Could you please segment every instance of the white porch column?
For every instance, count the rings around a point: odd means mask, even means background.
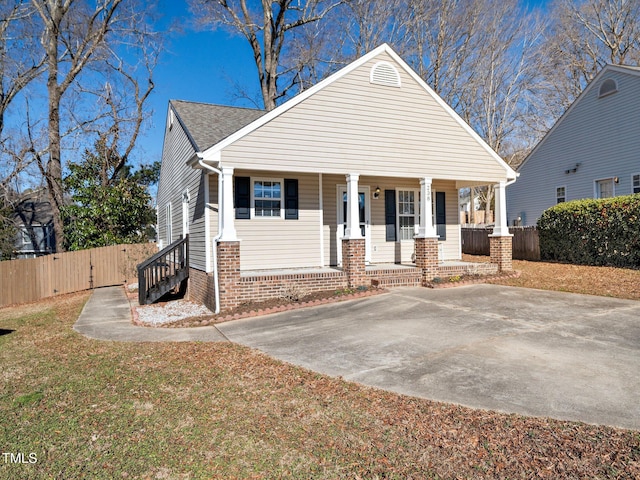
[[[432,208],[432,195],[431,190],[432,178],[428,177],[424,177],[420,179],[421,192],[420,197],[420,224],[417,238],[424,238],[437,237],[436,229],[434,222]]]
[[[361,233],[359,217],[359,201],[358,186],[359,174],[346,174],[347,186],[347,221],[344,238],[347,239],[358,239],[363,238]]]
[[[495,223],[492,235],[495,236],[511,236],[508,228],[507,221],[506,198],[506,182],[504,181],[494,186],[495,190]]]
[[[221,214],[218,219],[221,223],[221,234],[220,241],[238,241],[234,220],[234,214],[233,177],[234,167],[222,167],[222,199]]]

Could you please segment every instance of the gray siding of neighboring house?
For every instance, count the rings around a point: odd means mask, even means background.
[[[172,126],[168,117],[165,134],[157,202],[158,210],[158,239],[163,247],[167,246],[166,211],[167,204],[171,201],[171,209],[172,241],[177,240],[183,233],[183,217],[182,194],[187,189],[190,197],[189,210],[189,241],[190,265],[194,268],[205,271],[207,267],[206,262],[205,235],[205,213],[204,196],[206,177],[203,171],[189,167],[185,164],[195,153],[195,149],[180,123],[175,118]]]
[[[632,176],[640,173],[640,75],[611,70],[595,80],[592,86],[582,95],[540,143],[519,170],[520,176],[515,184],[507,188],[507,207],[509,224],[521,216],[523,225],[534,225],[544,210],[556,204],[556,187],[566,187],[566,201],[596,197],[595,182],[602,179],[618,178],[620,182],[614,185],[614,195],[625,195],[633,193]],[[615,79],[618,87],[618,92],[599,99],[600,83],[609,78]],[[580,163],[576,172],[566,173]]]

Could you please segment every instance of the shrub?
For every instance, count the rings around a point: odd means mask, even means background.
[[[640,267],[640,194],[598,200],[592,199],[579,200],[561,203],[544,211],[538,222],[541,259],[588,265],[603,265],[623,267]]]

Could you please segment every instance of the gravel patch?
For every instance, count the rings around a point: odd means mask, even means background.
[[[181,299],[164,303],[140,306],[134,307],[137,314],[137,319],[139,323],[150,326],[160,326],[166,324],[172,323],[189,318],[208,317],[214,315],[211,311],[203,305],[188,301],[188,300]]]

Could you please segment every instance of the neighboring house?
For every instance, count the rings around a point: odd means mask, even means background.
[[[558,203],[571,200],[589,198],[599,198],[640,193],[640,68],[608,65],[604,67],[528,156],[518,169],[520,175],[517,183],[507,188],[508,222],[513,225],[535,225],[544,210]]]
[[[511,241],[506,224],[505,185],[517,175],[388,45],[383,45],[270,112],[172,100],[169,105],[158,194],[158,234],[162,247],[188,233],[190,262],[189,296],[211,307],[226,309],[245,301],[277,296],[289,289],[314,290],[367,285],[422,285],[439,275],[464,272],[464,267],[446,262],[461,259],[461,238],[458,197],[460,187],[496,184],[498,210],[502,209],[494,230],[495,263],[485,269],[511,269]]]
[[[55,249],[55,245],[53,225],[53,220],[50,203],[44,189],[38,189],[23,194],[16,199],[13,217],[14,222],[18,231],[15,242],[15,258],[31,258],[52,253]]]

